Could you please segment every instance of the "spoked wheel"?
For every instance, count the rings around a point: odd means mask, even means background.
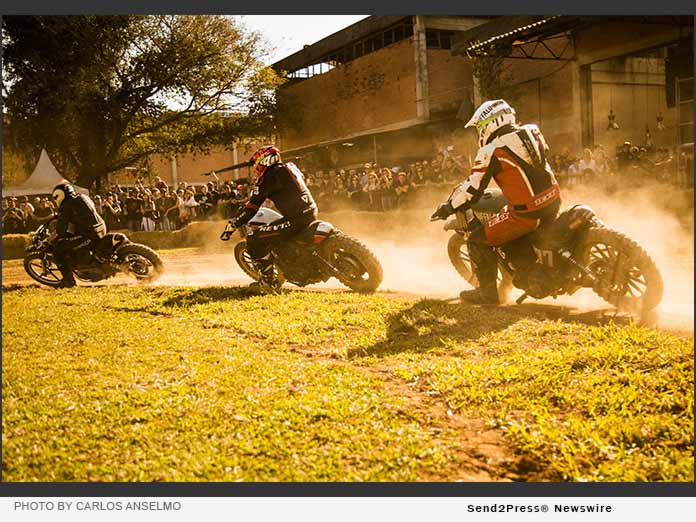
[[[235,259],[242,270],[250,277],[256,281],[260,280],[260,276],[258,271],[255,266],[253,261],[246,248],[246,241],[240,241],[235,245],[234,252]]]
[[[342,284],[357,292],[371,293],[375,291],[382,282],[383,274],[381,265],[373,253],[364,245],[354,238],[336,233],[325,240],[321,247],[325,257],[339,272],[336,276]]]
[[[663,293],[663,281],[659,270],[650,256],[636,243],[627,237],[611,229],[594,227],[588,230],[582,246],[582,259],[586,267],[596,275],[598,280],[593,286],[593,290],[605,300],[619,309],[636,313],[644,313],[654,308],[660,303]]]
[[[260,275],[251,256],[248,252],[246,246],[246,241],[242,240],[235,245],[234,252],[235,259],[242,270],[255,281],[260,281]],[[281,285],[285,282],[285,278],[275,266],[276,276]]]
[[[164,271],[163,263],[158,254],[147,246],[133,243],[125,246],[119,251],[119,259],[123,272],[134,278],[141,283],[147,283],[152,282],[161,276]]]
[[[25,270],[30,277],[40,283],[52,287],[58,287],[61,283],[63,279],[62,275],[52,255],[48,254],[33,253],[28,255],[24,259],[24,266]]]
[[[467,244],[466,238],[459,233],[455,233],[449,240],[447,246],[448,256],[453,266],[460,275],[476,289],[479,285],[478,279],[474,272],[472,263]],[[498,294],[501,302],[505,301],[513,287],[512,283],[512,279],[508,272],[499,266],[497,277]]]

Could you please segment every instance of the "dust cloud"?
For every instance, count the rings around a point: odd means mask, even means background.
[[[655,186],[628,190],[609,195],[604,192],[583,187],[575,190],[563,189],[563,208],[579,203],[589,205],[607,226],[625,234],[643,247],[655,261],[664,279],[664,297],[658,309],[658,326],[693,332],[694,308],[694,252],[693,211],[683,196],[676,202],[676,192],[662,193]],[[440,298],[457,298],[460,291],[471,287],[455,270],[447,257],[447,241],[453,233],[443,231],[444,221],[430,222],[429,215],[450,191],[444,190],[440,199],[432,196],[432,208],[400,210],[388,214],[347,212],[320,215],[320,219],[328,219],[346,233],[357,237],[373,251],[383,266],[384,278],[379,291],[401,293]],[[198,243],[206,245],[201,254],[201,250],[169,256],[165,263],[168,270],[158,283],[165,285],[243,285],[252,281],[239,268],[232,253],[234,241],[223,242],[218,239],[223,225],[218,223]],[[611,307],[587,288],[571,296],[544,299],[540,303],[571,307],[579,311],[605,310]],[[342,288],[339,282],[332,279],[317,288]],[[521,292],[512,294],[513,301]]]
[[[585,188],[563,191],[563,208],[580,203],[590,206],[606,225],[628,236],[642,246],[655,262],[660,270],[664,281],[664,296],[658,310],[658,325],[693,332],[694,310],[694,250],[693,211],[683,196],[676,202],[677,192],[661,193],[659,187],[651,186],[608,195],[602,191]],[[432,223],[427,218],[434,207],[419,212],[411,211],[397,212],[389,221],[403,219],[409,223],[407,227],[401,222],[397,239],[386,240],[384,230],[375,235],[359,230],[364,235],[359,236],[376,254],[384,267],[384,281],[380,289],[446,298],[456,298],[460,290],[471,287],[454,270],[447,256],[447,241],[453,232],[443,232],[443,221]],[[582,289],[572,296],[561,296],[556,299],[549,298],[539,302],[572,307],[580,311],[608,309],[609,305],[588,289]],[[512,294],[513,301],[522,292]]]

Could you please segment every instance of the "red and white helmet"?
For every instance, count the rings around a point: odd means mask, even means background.
[[[484,147],[492,134],[501,127],[507,125],[516,123],[515,110],[504,100],[500,99],[485,102],[479,106],[470,120],[466,123],[465,128],[476,126],[479,136],[479,146]]]
[[[279,149],[272,145],[265,145],[254,152],[250,160],[251,161],[259,176],[263,175],[266,168],[270,166],[281,162],[281,153]]]

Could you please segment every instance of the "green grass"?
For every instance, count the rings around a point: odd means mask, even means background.
[[[239,288],[170,288],[94,287],[61,291],[27,288],[3,292],[3,481],[305,481],[520,480],[693,481],[693,341],[629,324],[591,326],[572,319],[558,320],[541,311],[514,307],[498,309],[346,293],[291,291],[278,296],[251,297]],[[495,451],[478,449],[477,434],[487,426],[497,435]]]

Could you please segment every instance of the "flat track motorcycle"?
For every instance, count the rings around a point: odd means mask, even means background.
[[[663,293],[663,279],[655,263],[641,246],[621,233],[609,228],[598,219],[592,209],[584,205],[575,205],[562,212],[551,222],[544,225],[531,234],[494,249],[498,260],[498,294],[505,294],[514,286],[525,292],[517,300],[518,305],[528,297],[539,299],[567,294],[571,295],[581,288],[590,288],[603,299],[620,310],[638,314],[648,313],[660,303]],[[467,247],[468,235],[473,226],[478,226],[503,208],[507,202],[499,189],[488,189],[476,204],[466,211],[456,213],[445,224],[444,229],[455,231],[448,243],[448,255],[457,272],[473,286],[478,286]]]
[[[374,292],[382,282],[383,274],[381,265],[373,253],[357,239],[344,234],[328,222],[316,220],[291,240],[280,242],[271,249],[278,278],[281,283],[286,281],[301,287],[315,283],[324,282],[333,277],[349,288],[357,292],[366,293]],[[242,239],[235,246],[234,251],[235,259],[242,270],[254,280],[259,281],[260,275],[246,247],[246,240]],[[280,214],[269,208],[262,207],[246,225],[241,226],[237,229],[242,237],[246,238],[249,227],[256,227],[269,224],[281,218]],[[229,222],[220,238],[227,241],[235,230]]]
[[[74,279],[89,282],[97,282],[114,276],[120,272],[135,278],[138,282],[147,283],[154,281],[164,272],[163,262],[155,251],[144,245],[132,242],[123,233],[109,233],[92,245],[92,249],[86,252],[82,259],[75,260],[73,267]],[[40,226],[33,234],[31,242],[27,247],[24,262],[24,269],[30,277],[40,283],[50,287],[59,287],[63,278],[54,258],[55,218]]]

